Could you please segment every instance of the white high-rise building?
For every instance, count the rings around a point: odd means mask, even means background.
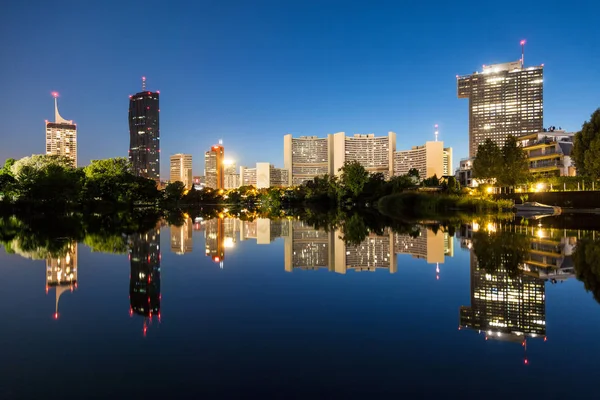
[[[297,186],[318,176],[322,176],[326,174],[331,174],[331,135],[325,138],[320,138],[316,136],[301,136],[298,138],[293,138],[291,134],[284,135],[284,167],[288,172],[288,186]]]
[[[183,183],[188,190],[192,188],[193,183],[192,168],[192,154],[184,154],[178,153],[170,157],[170,182],[174,182],[179,181]]]
[[[345,162],[357,161],[370,173],[382,172],[387,179],[393,174],[393,157],[396,147],[396,134],[390,131],[387,136],[377,137],[373,134],[356,134],[352,136],[346,136],[344,132],[340,132],[332,135],[332,174],[338,174]]]
[[[419,171],[419,177],[422,179],[428,178],[435,175],[439,178],[443,176],[447,176],[451,174],[452,162],[452,148],[444,148],[443,141],[429,141],[421,146],[415,146],[408,150],[398,151],[394,153],[394,175],[398,176],[407,174],[409,170],[414,168]]]
[[[67,120],[61,117],[59,113],[57,103],[58,93],[53,92],[55,111],[55,122],[45,121],[46,125],[46,154],[64,156],[72,160],[73,167],[77,168],[77,127],[72,120]]]

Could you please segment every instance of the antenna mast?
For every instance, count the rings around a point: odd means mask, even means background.
[[[146,91],[146,78],[144,75],[142,78],[142,91]]]
[[[435,124],[434,126],[434,130],[435,140],[437,143],[438,139],[439,132],[438,129],[438,124]]]
[[[525,40],[521,40],[520,42],[522,49],[521,66],[521,68],[524,68],[524,47],[526,42]]]

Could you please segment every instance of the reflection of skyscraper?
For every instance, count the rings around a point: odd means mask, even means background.
[[[370,234],[367,238],[357,245],[346,245],[345,258],[345,269],[349,268],[358,271],[374,271],[378,268],[388,269],[390,273],[395,273],[397,269],[396,255],[394,252],[394,235],[387,227],[383,235]]]
[[[161,318],[160,311],[160,303],[161,299],[160,288],[160,264],[161,260],[160,247],[160,228],[158,227],[144,234],[137,234],[131,235],[129,240],[130,276],[130,287],[129,291],[130,301],[130,316],[136,314],[144,317],[143,331],[144,335],[146,334],[148,323],[152,323],[153,316],[157,316],[159,323]]]
[[[210,220],[206,221],[205,237],[206,249],[206,255],[210,257],[214,262],[219,263],[222,269],[225,256],[224,245],[224,218],[215,218]]]
[[[181,255],[192,252],[193,248],[193,224],[191,218],[188,217],[184,219],[182,226],[170,225],[171,241],[171,251],[177,254]]]
[[[129,158],[135,175],[144,177],[155,180],[158,184],[160,180],[160,140],[159,117],[159,92],[154,92],[146,91],[145,86],[145,76],[142,85],[142,91],[130,97],[129,108],[129,129],[130,137]]]
[[[295,269],[301,269],[314,270],[322,268],[326,268],[332,271],[334,266],[332,262],[333,256],[331,252],[333,249],[332,232],[327,232],[321,229],[316,229],[311,225],[303,221],[297,220],[292,222],[290,227],[291,233],[285,240],[285,270],[290,273]]]
[[[471,306],[460,306],[460,322],[459,329],[464,328],[476,330],[485,334],[487,339],[493,339],[522,342],[525,346],[526,337],[544,336],[546,332],[545,321],[545,288],[543,280],[524,275],[515,276],[510,274],[503,265],[498,265],[496,271],[487,271],[479,267],[477,256],[471,251]]]
[[[273,220],[266,218],[258,218],[252,221],[243,221],[240,230],[240,240],[255,239],[257,240],[257,244],[268,244],[277,238],[281,237],[285,237],[289,235],[289,227],[290,221],[286,219],[277,220]]]
[[[75,242],[69,244],[64,255],[60,257],[51,257],[46,260],[46,293],[48,293],[49,287],[55,287],[56,294],[56,298],[54,318],[57,319],[59,315],[58,309],[60,296],[66,291],[68,290],[72,292],[77,286],[78,265],[77,260],[78,250],[77,243]]]

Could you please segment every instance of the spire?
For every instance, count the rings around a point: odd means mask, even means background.
[[[438,129],[438,124],[435,124],[434,126],[434,130],[435,140],[437,143],[438,139],[439,132]]]
[[[67,120],[61,117],[58,110],[57,99],[59,96],[58,92],[52,92],[52,96],[54,97],[55,115],[55,123],[72,124],[73,124],[73,120]]]
[[[142,91],[146,91],[146,78],[144,75],[142,78]]]

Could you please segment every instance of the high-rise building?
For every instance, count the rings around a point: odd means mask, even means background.
[[[205,167],[206,187],[218,190],[225,188],[224,179],[224,148],[221,143],[220,144],[212,146],[209,151],[205,153]]]
[[[145,76],[142,79],[142,91],[130,96],[129,107],[129,127],[130,139],[129,158],[135,175],[144,177],[155,180],[159,185],[160,181],[160,140],[159,117],[159,91],[154,92],[146,91],[145,84]]]
[[[240,179],[236,169],[236,165],[235,161],[231,160],[224,160],[224,187],[226,190],[238,188],[240,185]]]
[[[257,163],[255,168],[250,168],[242,166],[240,168],[240,177],[241,185],[247,186],[248,185],[252,185],[258,188],[281,187],[287,187],[289,180],[289,171],[284,168],[277,168],[269,163]]]
[[[58,110],[57,102],[58,94],[57,92],[53,92],[55,111],[55,121],[51,122],[45,121],[46,127],[46,154],[64,156],[72,160],[73,167],[77,168],[77,127],[72,120],[67,120],[61,117]]]
[[[288,172],[288,182],[287,186],[297,186],[316,177],[331,173],[331,156],[330,152],[332,148],[331,144],[332,138],[330,134],[327,138],[320,138],[316,136],[301,136],[298,138],[293,138],[291,134],[284,135],[284,167]]]
[[[143,327],[143,334],[146,335],[148,325],[155,315],[160,322],[161,315],[160,310],[161,293],[160,284],[161,275],[160,268],[161,263],[160,242],[160,226],[144,234],[135,234],[129,237],[130,281],[129,293],[130,303],[130,316],[133,316],[134,313],[144,318]]]
[[[353,136],[346,136],[344,132],[340,132],[332,135],[331,145],[332,163],[332,168],[331,173],[338,174],[345,162],[358,161],[369,173],[383,173],[387,179],[393,174],[393,155],[396,149],[396,134],[390,131],[387,136],[377,137],[373,134],[356,134]]]
[[[182,226],[170,225],[171,241],[171,251],[176,254],[181,255],[192,252],[193,248],[193,223],[192,219],[188,217],[184,219]]]
[[[475,158],[478,146],[487,139],[491,139],[501,147],[509,135],[519,136],[542,131],[543,125],[543,65],[524,68],[523,57],[520,61],[484,66],[482,72],[475,72],[471,75],[457,76],[458,98],[469,98],[469,157]]]
[[[193,184],[192,167],[192,155],[188,154],[183,154],[179,153],[171,156],[170,159],[170,182],[174,182],[179,181],[185,184],[186,189],[190,190]]]
[[[46,261],[46,294],[50,287],[54,287],[56,297],[54,318],[57,319],[59,315],[59,300],[62,294],[67,291],[71,292],[77,287],[78,277],[78,248],[77,242],[71,242],[67,248],[65,254],[59,257],[48,257]]]
[[[412,147],[412,149],[399,151],[394,152],[394,162],[393,160],[394,175],[398,176],[407,174],[409,170],[414,168],[418,170],[420,178],[423,179],[436,175],[440,177],[449,175],[451,169],[452,157],[452,148],[444,148],[442,141],[427,141],[425,145]]]

